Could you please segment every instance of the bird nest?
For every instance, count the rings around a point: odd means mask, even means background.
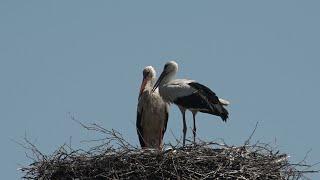
[[[307,168],[311,168],[303,162],[292,164],[288,161],[288,156],[275,150],[267,144],[258,143],[250,146],[248,140],[244,145],[237,147],[233,146],[229,146],[223,143],[209,142],[200,141],[197,145],[190,144],[185,147],[169,145],[166,145],[166,150],[146,149],[141,149],[131,145],[117,131],[104,129],[100,126],[94,124],[85,127],[90,130],[99,131],[107,135],[102,144],[87,151],[79,150],[73,150],[69,145],[64,145],[51,155],[44,155],[32,144],[26,139],[26,147],[33,152],[33,163],[20,169],[24,173],[23,179],[59,179],[63,180],[82,179],[299,179],[303,178],[305,173],[318,172]]]

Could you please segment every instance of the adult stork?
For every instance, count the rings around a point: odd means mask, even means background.
[[[198,112],[206,113],[214,115],[219,116],[225,123],[228,117],[228,111],[222,106],[230,104],[225,100],[218,98],[214,92],[207,87],[193,80],[183,79],[173,79],[178,71],[178,65],[175,61],[170,61],[165,64],[163,71],[153,88],[153,92],[159,87],[160,94],[165,101],[169,103],[173,103],[177,105],[182,113],[183,121],[183,147],[185,143],[187,128],[185,116],[185,113],[187,109],[191,111],[193,115],[193,137],[195,143],[196,131],[195,117]]]
[[[161,149],[162,145],[163,137],[166,130],[168,118],[168,110],[169,108],[167,103],[163,101],[158,91],[152,92],[152,88],[154,84],[156,76],[156,72],[152,66],[146,66],[143,71],[143,79],[140,90],[137,111],[137,115],[136,126],[140,144],[142,148],[156,148]]]

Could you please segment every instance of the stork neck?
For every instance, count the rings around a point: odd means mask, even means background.
[[[155,78],[151,78],[153,79],[147,81],[146,86],[145,88],[149,90],[150,89],[151,90],[155,83]]]
[[[171,74],[168,74],[164,77],[159,86],[162,86],[168,83],[174,78],[175,74],[173,73],[169,73]]]

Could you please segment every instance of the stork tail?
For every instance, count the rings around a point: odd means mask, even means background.
[[[228,112],[224,107],[222,107],[222,111],[223,111],[220,115],[220,116],[224,122],[226,122],[228,118],[229,113]]]

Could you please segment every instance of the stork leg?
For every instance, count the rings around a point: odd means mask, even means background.
[[[187,128],[185,114],[186,109],[180,106],[179,107],[179,108],[182,114],[183,118],[183,148],[185,145],[186,138]]]
[[[183,148],[185,145],[186,138],[187,128],[185,116],[185,110],[183,113]]]
[[[194,112],[192,112],[193,116],[193,141],[194,145],[196,142],[196,128],[195,117],[197,112],[192,111]]]
[[[161,127],[159,130],[158,142],[157,143],[157,148],[160,149],[161,145]]]

